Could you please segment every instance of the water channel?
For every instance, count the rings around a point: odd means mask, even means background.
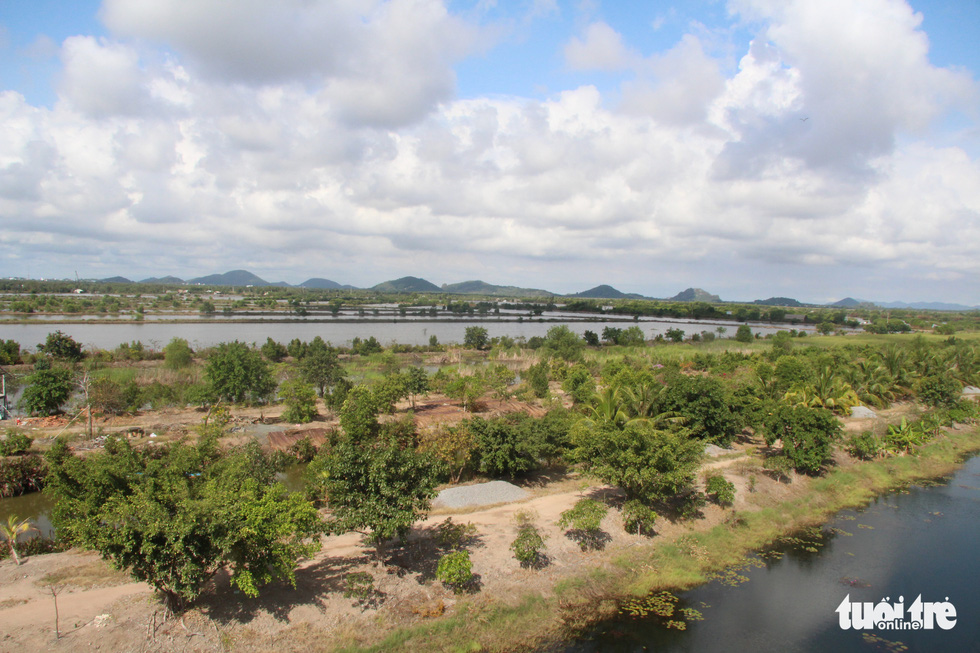
[[[686,630],[663,627],[659,618],[622,617],[600,625],[589,639],[566,649],[574,653],[656,651],[669,653],[745,651],[891,653],[928,651],[945,652],[980,651],[980,569],[977,546],[980,541],[980,457],[971,458],[953,477],[939,484],[884,494],[864,509],[842,511],[823,528],[824,536],[812,552],[805,545],[791,548],[781,557],[742,572],[750,580],[734,586],[716,581],[680,595],[679,607],[692,607],[702,613],[703,621],[688,621]],[[955,607],[956,623],[949,631],[938,627],[927,630],[842,629],[836,609],[847,596],[850,602],[895,603],[904,598],[905,612],[921,594],[922,602],[948,602]]]

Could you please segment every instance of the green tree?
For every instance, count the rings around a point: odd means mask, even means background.
[[[322,470],[322,486],[332,514],[331,531],[338,533],[356,531],[366,534],[374,545],[378,561],[384,563],[386,541],[406,535],[413,524],[425,516],[436,493],[438,465],[431,457],[400,446],[395,440],[383,435],[376,439],[356,442],[348,436],[330,451],[321,450],[317,458],[323,457],[315,468]]]
[[[190,365],[193,361],[193,352],[190,347],[187,340],[175,336],[164,348],[165,367],[173,370],[182,369]]]
[[[261,353],[270,361],[276,363],[280,362],[288,356],[288,351],[286,347],[280,343],[275,341],[271,337],[267,337],[267,341],[260,348]]]
[[[15,365],[21,362],[21,357],[20,344],[12,339],[6,340],[0,339],[0,365]]]
[[[686,423],[692,437],[703,439],[725,446],[732,441],[741,428],[741,420],[739,415],[732,411],[733,402],[730,393],[721,381],[712,377],[692,376],[676,373],[668,376],[666,386],[658,395],[654,410],[655,414],[667,413],[680,415],[686,418]]]
[[[104,451],[79,460],[60,439],[46,455],[50,471],[48,490],[56,501],[53,518],[60,535],[76,545],[95,550],[119,568],[128,569],[135,579],[151,584],[176,611],[195,599],[215,573],[226,566],[231,571],[231,583],[248,596],[257,596],[259,586],[281,577],[295,586],[295,567],[299,559],[318,551],[322,526],[315,508],[298,494],[290,493],[274,479],[274,467],[255,444],[220,454],[213,438],[206,437],[195,447],[180,445],[136,451],[124,440],[109,437]]]
[[[336,384],[343,376],[335,350],[318,336],[305,348],[300,364],[300,369],[303,379],[314,386],[321,398],[325,398],[327,389]]]
[[[682,329],[676,328],[671,328],[664,333],[665,337],[673,342],[677,343],[682,342],[684,337],[685,333]]]
[[[622,488],[628,500],[638,500],[646,504],[669,499],[674,496],[689,491],[692,486],[703,455],[703,443],[688,437],[685,433],[658,429],[649,422],[638,420],[626,423],[621,429],[610,423],[594,426],[583,420],[573,426],[570,435],[574,448],[571,456],[604,481]]]
[[[562,389],[572,397],[574,403],[579,404],[584,404],[591,400],[595,393],[596,389],[596,385],[591,373],[584,365],[576,364],[569,372],[562,384]]]
[[[830,411],[822,408],[811,408],[779,404],[765,420],[765,438],[767,445],[772,446],[777,440],[781,440],[784,453],[798,471],[809,474],[814,474],[820,471],[823,462],[830,457],[832,445],[839,437],[843,427]]]
[[[523,376],[526,380],[533,394],[540,399],[548,396],[549,388],[549,367],[546,361],[542,361],[531,366],[524,372]]]
[[[365,385],[357,385],[350,389],[340,411],[340,424],[348,439],[356,441],[362,441],[376,437],[379,427],[377,419],[379,411],[374,394]]]
[[[415,366],[408,369],[406,375],[406,389],[410,397],[412,408],[416,408],[416,398],[420,395],[426,395],[430,390],[429,377],[423,368]]]
[[[75,387],[74,374],[70,369],[59,367],[52,367],[46,361],[42,360],[35,364],[34,371],[26,379],[27,384],[20,401],[21,408],[32,415],[46,415],[59,411],[64,404],[69,400]]]
[[[473,404],[486,392],[486,380],[480,375],[475,374],[469,375],[461,375],[454,371],[448,372],[448,380],[445,385],[445,393],[448,397],[460,400],[464,411],[472,410]]]
[[[751,343],[754,337],[751,328],[746,324],[740,324],[736,331],[735,340],[742,343]]]
[[[551,355],[567,361],[576,361],[580,359],[585,345],[584,340],[577,335],[566,325],[560,325],[549,328],[544,341],[543,348]]]
[[[279,392],[280,397],[286,407],[282,415],[283,419],[291,423],[309,423],[317,417],[316,396],[313,386],[299,379],[286,380],[280,385]]]
[[[486,348],[489,342],[488,332],[486,328],[477,326],[471,326],[465,328],[464,341],[464,346],[471,349],[481,350]]]
[[[409,394],[406,377],[398,373],[390,373],[374,384],[372,391],[374,396],[375,404],[380,411],[389,414],[395,413],[395,404],[400,400]]]
[[[539,443],[534,440],[515,422],[505,418],[497,418],[491,419],[475,418],[467,422],[467,427],[474,435],[478,448],[479,470],[489,476],[508,476],[512,478],[535,469],[540,451]]]
[[[59,330],[53,333],[49,333],[44,344],[39,344],[37,347],[38,351],[59,360],[63,360],[71,362],[78,362],[83,358],[82,346],[69,336]]]
[[[264,400],[274,392],[276,385],[268,365],[258,352],[250,348],[245,343],[235,342],[219,344],[208,358],[204,372],[204,378],[216,396],[234,403],[243,403],[250,401]]]

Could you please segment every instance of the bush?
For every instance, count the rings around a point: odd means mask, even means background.
[[[27,453],[32,444],[32,439],[25,434],[9,430],[5,437],[0,440],[0,456],[15,456]]]
[[[279,389],[280,397],[286,407],[282,414],[282,419],[288,422],[297,424],[310,422],[317,417],[316,394],[313,386],[301,380],[290,380],[284,382]]]
[[[38,351],[43,353],[56,359],[72,362],[78,362],[83,358],[82,345],[78,343],[70,336],[60,331],[49,333],[44,344],[37,347]]]
[[[441,547],[449,548],[454,550],[460,548],[464,542],[475,535],[477,531],[476,526],[471,523],[454,523],[451,518],[448,518],[436,526],[436,540]]]
[[[27,377],[27,385],[21,398],[20,403],[21,408],[32,415],[47,415],[60,409],[62,405],[68,401],[74,389],[74,375],[71,370],[64,368],[52,368],[39,361],[33,373]]]
[[[456,550],[442,556],[438,563],[436,576],[443,583],[453,589],[454,593],[459,594],[473,581],[472,565],[468,551],[462,550]]]
[[[742,425],[741,417],[731,410],[732,399],[728,390],[719,379],[700,376],[689,376],[675,373],[668,376],[666,386],[657,399],[655,409],[656,413],[676,412],[687,418],[691,436],[726,446],[732,441]]]
[[[749,343],[753,341],[753,336],[751,328],[747,324],[743,324],[738,327],[735,337],[735,340],[742,343]]]
[[[624,522],[624,529],[628,532],[634,532],[638,535],[645,532],[652,533],[657,517],[657,513],[653,509],[637,499],[633,499],[625,502],[622,508],[622,514]]]
[[[918,395],[923,402],[932,407],[947,408],[955,406],[960,399],[962,388],[959,382],[947,375],[933,375],[924,377],[920,380]]]
[[[572,508],[562,512],[557,523],[559,528],[567,531],[567,535],[578,542],[581,550],[601,549],[604,544],[603,534],[600,527],[602,520],[608,512],[608,505],[592,499],[580,499]]]
[[[884,452],[884,443],[880,437],[870,431],[866,431],[858,435],[853,436],[847,443],[847,449],[850,454],[855,457],[864,460],[869,460],[877,458]]]
[[[784,453],[792,463],[796,470],[802,473],[814,474],[819,472],[824,460],[829,458],[833,442],[838,438],[842,428],[840,423],[831,412],[825,409],[780,404],[765,420],[766,433],[765,438],[767,445],[772,446],[777,439],[781,439]]]
[[[535,525],[528,523],[519,526],[517,536],[510,546],[516,559],[520,562],[521,566],[527,568],[532,568],[540,566],[541,556],[541,550],[544,544],[544,539]]]
[[[5,498],[42,490],[46,482],[48,470],[44,460],[39,454],[33,453],[13,457],[0,458],[0,498]]]
[[[706,487],[706,492],[710,495],[714,495],[715,502],[723,506],[731,506],[734,502],[736,490],[734,484],[720,475],[713,475],[707,478]]]

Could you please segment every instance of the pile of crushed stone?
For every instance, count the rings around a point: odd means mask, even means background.
[[[502,481],[493,481],[485,483],[448,488],[440,492],[433,503],[433,507],[456,508],[461,508],[519,501],[529,496],[528,492],[508,482]]]

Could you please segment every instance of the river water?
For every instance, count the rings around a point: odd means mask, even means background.
[[[744,651],[894,653],[905,651],[967,652],[980,650],[980,457],[972,458],[951,478],[941,484],[885,494],[864,509],[842,511],[823,528],[824,538],[815,553],[796,546],[780,558],[740,573],[750,580],[735,586],[716,581],[680,595],[679,607],[691,607],[702,612],[703,621],[688,621],[686,631],[663,627],[659,618],[622,617],[600,625],[589,639],[567,649],[576,652],[611,651],[715,652]],[[842,629],[836,609],[847,596],[851,602],[894,603],[903,598],[906,610],[921,595],[922,602],[950,602],[956,610],[956,624],[949,631],[936,627],[930,630]]]
[[[300,320],[289,322],[258,321],[254,322],[229,322],[219,319],[207,322],[183,323],[136,322],[101,324],[95,323],[69,324],[33,323],[0,324],[0,339],[14,339],[25,349],[34,349],[38,343],[43,343],[49,333],[60,330],[88,348],[114,349],[121,344],[139,340],[153,349],[160,350],[174,337],[184,338],[196,349],[233,341],[262,344],[270,337],[279,342],[286,343],[295,338],[309,342],[317,335],[336,346],[347,346],[356,337],[363,339],[373,336],[385,346],[395,343],[426,346],[433,335],[443,344],[463,342],[466,328],[472,326],[486,327],[489,337],[509,336],[515,338],[544,337],[550,328],[563,323],[580,336],[588,329],[600,336],[605,327],[626,328],[637,324],[649,340],[675,327],[691,334],[724,328],[726,337],[733,337],[739,323],[731,321],[644,320],[608,321],[599,318],[595,321],[569,320],[557,316],[553,319],[526,318],[522,321],[506,320],[405,320],[401,319],[333,322],[328,320],[312,322]],[[801,326],[775,325],[751,323],[752,332],[763,335]]]

